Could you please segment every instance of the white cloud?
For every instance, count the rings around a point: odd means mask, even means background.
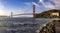
[[[55,9],[56,7],[52,4],[48,2],[49,3],[43,3],[43,4],[46,8]]]
[[[3,3],[1,1],[0,3],[0,15],[8,15],[9,16],[10,15],[10,11],[6,10],[6,9]]]
[[[14,15],[15,14],[21,13],[19,14],[24,13],[22,9],[16,10],[12,10],[6,9],[5,4],[4,6],[3,2],[1,2],[3,0],[0,0],[0,11],[0,15],[6,15],[10,16],[11,15],[11,11],[13,11]]]
[[[4,3],[3,5],[3,0],[0,0],[0,15],[8,15],[9,17],[10,13],[8,10],[6,10]]]
[[[49,0],[47,2],[43,2],[47,0],[39,0],[39,2],[41,2],[46,8],[50,8],[50,9],[58,9],[60,7],[60,0]],[[54,4],[50,3],[53,2]],[[55,4],[55,5],[54,5]]]
[[[45,0],[39,0],[39,2],[43,2]]]
[[[0,0],[0,15],[6,15],[10,16],[11,10],[13,13],[13,15],[17,14],[21,14],[27,13],[26,10],[28,9],[18,9],[16,10],[12,9],[14,10],[8,9],[7,10],[5,6],[2,1],[3,0]],[[24,3],[28,6],[29,6],[33,3]],[[26,17],[29,16],[28,17],[33,15],[25,15]],[[20,16],[24,17],[22,15]],[[28,11],[30,12],[29,9]]]
[[[25,13],[26,9],[18,9],[16,10],[6,9],[5,5],[4,5],[2,0],[0,0],[0,15],[6,15],[10,16],[10,13],[12,10],[13,14],[13,15],[18,14],[22,14]],[[30,6],[32,4],[30,3],[24,3],[28,6]],[[26,17],[29,16],[29,15],[25,15]],[[26,11],[26,13],[27,13],[27,12]],[[21,15],[21,16],[22,16],[23,15]],[[30,15],[30,16],[31,16],[32,15]]]
[[[32,4],[38,7],[40,6],[37,4],[38,3],[32,2]]]
[[[56,7],[60,7],[60,0],[52,0],[50,1],[54,2]]]
[[[12,10],[14,14],[20,14],[25,13],[25,10],[21,9],[13,10],[9,9],[11,10],[7,9],[6,8],[4,4],[3,4],[2,0],[0,0],[0,15],[6,15],[10,16]]]
[[[21,9],[17,10],[13,10],[13,13],[16,14],[23,14],[25,10]]]
[[[5,13],[5,9],[4,11],[5,6],[2,4],[1,0],[0,1],[0,15],[4,15]]]

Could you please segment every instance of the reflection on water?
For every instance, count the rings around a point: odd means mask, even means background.
[[[36,31],[42,26],[40,25],[47,23],[48,20],[49,22],[49,19],[41,19],[43,18],[39,19],[35,19],[34,22],[32,18],[11,18],[13,19],[9,18],[3,18],[1,19],[0,20],[0,33],[38,33]]]

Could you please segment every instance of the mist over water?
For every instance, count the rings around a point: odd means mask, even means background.
[[[43,18],[38,18],[34,19],[29,17],[30,18],[0,18],[0,33],[37,33],[37,30],[41,29],[39,28],[45,25],[43,24],[45,24],[49,21],[53,19],[51,19],[47,18],[49,19]]]

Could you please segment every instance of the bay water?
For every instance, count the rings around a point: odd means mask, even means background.
[[[48,18],[49,19],[43,18],[37,18],[33,19],[32,17],[26,17],[18,18],[20,17],[16,18],[0,18],[0,33],[38,33],[38,29],[39,31],[41,27],[45,25],[43,24],[45,24],[50,21],[52,20]]]

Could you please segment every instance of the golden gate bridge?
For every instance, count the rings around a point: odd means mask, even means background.
[[[28,13],[22,14],[13,14],[13,12],[11,12],[11,18],[14,16],[26,15],[33,15],[33,17],[34,19],[36,14],[35,11],[35,5],[33,5],[33,8],[32,13]]]

